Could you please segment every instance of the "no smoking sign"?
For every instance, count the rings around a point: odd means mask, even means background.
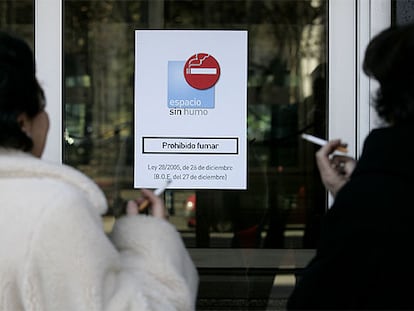
[[[190,86],[197,89],[204,90],[210,88],[216,84],[220,76],[220,68],[219,64],[215,58],[211,55],[206,53],[197,53],[190,57],[186,62],[184,66],[184,75],[185,79]]]

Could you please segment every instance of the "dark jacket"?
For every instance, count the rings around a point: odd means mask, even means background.
[[[414,310],[414,292],[412,283],[414,278],[414,191],[414,125],[385,128],[373,130],[365,141],[363,152],[349,182],[340,190],[331,209],[326,214],[316,255],[305,270],[287,304],[288,310],[321,309],[346,309],[350,310],[367,309],[385,309],[389,310],[404,309]]]

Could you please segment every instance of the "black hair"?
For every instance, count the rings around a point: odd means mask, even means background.
[[[23,40],[12,34],[0,31],[0,147],[20,149],[26,151],[31,151],[33,144],[31,138],[26,135],[22,130],[17,118],[22,113],[26,113],[29,118],[33,117],[43,110],[44,106],[44,96],[43,91],[36,78],[36,73],[34,57],[33,53],[29,45]]]
[[[380,87],[376,93],[374,106],[379,116],[388,123],[395,124],[409,123],[414,122],[414,23],[401,26],[393,26],[383,31],[373,38],[366,49],[363,69],[366,74],[379,82]]]

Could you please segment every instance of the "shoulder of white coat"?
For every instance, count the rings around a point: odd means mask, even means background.
[[[34,157],[28,154],[21,152],[5,152],[1,149],[0,156],[0,177],[17,177],[21,178],[30,177],[47,178],[70,185],[75,188],[86,196],[90,204],[102,215],[107,209],[107,203],[105,195],[96,183],[90,178],[81,172],[72,167],[63,164],[48,162]]]

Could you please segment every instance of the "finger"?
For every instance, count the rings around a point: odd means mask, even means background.
[[[353,159],[350,160],[345,162],[344,171],[345,171],[345,175],[348,179],[349,178],[351,174],[352,174],[354,170],[356,165],[356,161]]]
[[[152,215],[155,217],[165,218],[165,210],[163,202],[161,198],[156,195],[151,191],[147,189],[141,189],[142,193],[146,199],[148,199],[149,202],[151,206]]]
[[[331,154],[340,146],[341,146],[341,142],[339,139],[335,139],[329,141],[316,152],[322,155],[327,156]]]
[[[133,200],[129,200],[127,203],[126,210],[126,214],[129,215],[137,215],[138,213],[138,207],[137,203]]]
[[[319,168],[319,169],[323,171],[332,169],[332,163],[330,157],[330,156],[334,151],[336,147],[339,142],[340,141],[336,142],[330,141],[332,142],[329,142],[325,145],[320,148],[316,153],[316,161]]]
[[[343,157],[337,156],[333,156],[331,159],[332,167],[336,169],[338,172],[342,173],[343,169],[345,165],[345,159],[344,161]]]
[[[342,174],[349,175],[351,174],[356,164],[356,160],[354,158],[347,156],[342,156],[334,155],[332,158],[332,162],[333,162],[335,167],[340,168]]]

